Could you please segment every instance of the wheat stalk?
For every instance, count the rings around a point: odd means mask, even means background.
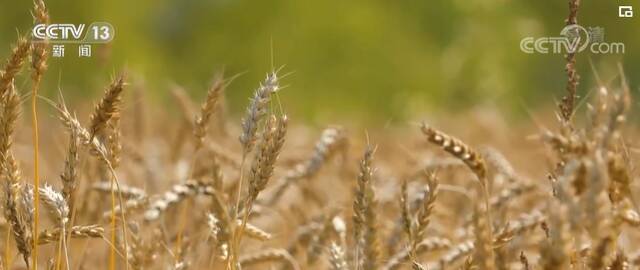
[[[48,54],[47,55],[48,40],[46,39],[32,45],[32,78],[33,84],[31,94],[32,128],[33,126],[32,136],[34,156],[33,158],[34,162],[34,184],[35,188],[39,188],[39,183],[40,179],[39,172],[39,135],[38,124],[37,107],[38,91],[44,73],[47,68],[47,64]],[[49,15],[43,0],[34,0],[34,21],[39,24],[49,24]],[[34,207],[35,211],[33,229],[34,243],[38,243],[39,213],[39,192],[35,192]],[[37,260],[38,258],[38,246],[34,244],[32,269],[37,270],[38,266]]]
[[[473,221],[474,227],[474,234],[475,238],[474,247],[473,262],[478,265],[479,269],[484,270],[490,270],[495,269],[495,261],[492,244],[491,226],[486,216],[480,208],[480,207],[476,205]]]

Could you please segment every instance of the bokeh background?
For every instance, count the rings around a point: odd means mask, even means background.
[[[526,112],[550,105],[564,94],[565,77],[563,55],[526,54],[520,51],[519,42],[524,37],[556,36],[563,27],[568,10],[566,1],[459,0],[403,1],[363,0],[283,1],[207,0],[120,0],[98,1],[56,0],[47,2],[54,23],[73,23],[110,22],[116,29],[116,37],[109,46],[94,45],[91,59],[77,58],[77,47],[68,44],[65,58],[51,58],[43,93],[53,97],[60,87],[70,102],[82,102],[98,96],[113,74],[126,67],[137,82],[144,82],[145,96],[160,104],[171,104],[169,90],[172,83],[184,86],[194,98],[202,98],[213,73],[224,69],[226,76],[241,74],[227,90],[230,111],[240,112],[254,88],[272,66],[285,66],[282,73],[293,72],[282,81],[288,87],[279,95],[288,112],[297,119],[314,123],[334,122],[343,119],[355,119],[373,124],[404,123],[418,114],[428,112],[464,113],[479,106],[496,108],[513,118],[526,117]],[[580,8],[579,23],[584,26],[599,26],[605,28],[605,40],[626,43],[626,54],[598,55],[584,52],[578,56],[578,69],[582,77],[580,88],[582,97],[595,87],[594,70],[606,81],[616,80],[618,62],[623,65],[633,89],[637,89],[640,69],[639,18],[618,18],[617,5],[635,4],[636,13],[640,12],[640,2],[622,0],[599,1],[583,0]],[[0,0],[0,58],[5,59],[18,33],[31,31],[31,1]]]

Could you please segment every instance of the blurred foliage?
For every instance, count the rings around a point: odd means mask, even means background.
[[[175,82],[189,90],[195,98],[202,98],[214,71],[224,70],[227,76],[242,73],[231,85],[227,93],[232,110],[240,112],[252,90],[272,67],[285,66],[282,73],[293,72],[282,81],[287,87],[280,96],[287,110],[299,118],[315,122],[333,121],[345,117],[373,122],[404,121],[419,112],[439,110],[462,111],[477,104],[492,106],[521,115],[527,109],[556,100],[563,94],[565,81],[563,55],[526,54],[520,51],[519,42],[523,37],[558,36],[568,12],[566,1],[446,0],[427,1],[337,0],[311,1],[289,0],[276,1],[216,0],[121,0],[95,1],[49,0],[48,4],[53,22],[72,23],[110,22],[117,29],[115,40],[108,46],[94,46],[92,59],[77,58],[77,45],[68,45],[65,58],[52,58],[46,80],[45,94],[52,96],[60,86],[67,97],[75,101],[97,96],[115,72],[126,67],[138,81],[143,77],[148,95],[160,102],[169,103],[169,85]],[[616,79],[618,62],[622,63],[635,90],[640,69],[638,18],[622,19],[617,17],[617,7],[626,1],[582,1],[579,17],[580,25],[605,27],[605,40],[626,43],[626,54],[597,55],[585,52],[578,56],[578,67],[582,78],[580,89],[583,96],[595,86],[590,61],[605,81]],[[30,14],[31,1],[0,0],[0,58],[5,59],[18,34],[30,31],[32,22]]]

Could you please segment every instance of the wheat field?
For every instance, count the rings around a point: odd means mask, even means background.
[[[256,87],[242,116],[227,114],[224,90],[235,78],[220,72],[213,78],[204,100],[194,101],[180,86],[171,90],[178,117],[168,117],[169,112],[145,100],[142,88],[132,84],[124,71],[114,76],[92,109],[73,108],[64,102],[64,93],[52,98],[39,95],[41,79],[46,75],[49,43],[33,42],[26,36],[18,39],[0,74],[0,187],[2,215],[0,219],[0,269],[361,269],[594,269],[637,269],[640,264],[640,216],[637,205],[634,136],[638,131],[626,122],[634,101],[622,67],[615,83],[599,83],[591,95],[580,96],[575,54],[566,55],[567,90],[545,120],[516,127],[505,122],[498,113],[471,113],[461,118],[411,122],[403,127],[375,129],[328,124],[323,130],[311,129],[285,113],[287,105],[280,102],[287,71],[272,69]],[[50,22],[44,0],[35,0],[33,12],[36,24]],[[570,0],[567,24],[577,24],[579,1]],[[14,81],[24,76],[32,83],[19,88]]]

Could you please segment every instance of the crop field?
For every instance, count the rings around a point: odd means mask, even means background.
[[[164,105],[145,96],[145,86],[132,78],[129,68],[117,69],[111,78],[103,78],[104,90],[101,97],[67,103],[65,90],[41,92],[50,85],[41,83],[47,74],[52,43],[33,40],[29,34],[19,34],[0,70],[0,269],[332,269],[336,270],[449,269],[558,269],[620,270],[640,267],[640,222],[636,162],[640,149],[634,138],[640,133],[632,122],[636,90],[629,86],[632,79],[620,63],[614,76],[596,79],[592,85],[583,85],[576,66],[591,63],[577,61],[575,52],[564,55],[564,83],[558,86],[560,98],[548,97],[549,107],[531,112],[528,120],[516,123],[499,110],[483,108],[448,116],[443,112],[424,120],[414,116],[403,125],[381,124],[369,129],[365,123],[323,123],[322,128],[312,127],[289,113],[287,93],[296,89],[287,81],[296,74],[286,66],[264,70],[264,79],[256,82],[243,108],[235,109],[225,96],[238,77],[221,69],[212,77],[202,98],[196,98],[179,85],[171,84],[171,102]],[[44,0],[35,0],[31,11],[35,24],[50,24],[52,18]],[[566,25],[576,24],[581,1],[569,0]]]

